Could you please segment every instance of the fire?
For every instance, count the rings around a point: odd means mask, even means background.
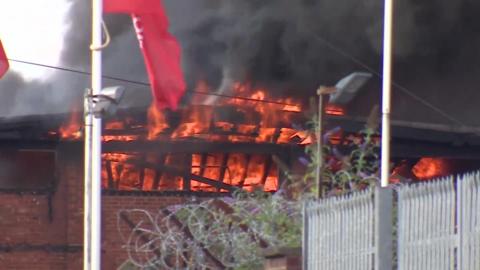
[[[211,89],[205,81],[199,81],[195,89],[197,94],[193,96],[191,104],[175,112],[160,111],[153,103],[148,109],[146,118],[123,116],[119,119],[105,121],[103,137],[103,142],[120,141],[128,142],[137,141],[184,140],[213,141],[236,143],[258,143],[299,144],[310,143],[311,135],[295,129],[291,125],[302,111],[301,103],[290,98],[273,98],[265,88],[254,87],[248,83],[235,83],[232,87],[232,93],[217,98],[214,105],[204,105],[209,93]],[[194,191],[207,191],[218,192],[217,188],[188,178],[188,174],[172,175],[177,170],[201,176],[212,180],[219,181],[248,190],[262,188],[266,191],[275,191],[278,187],[278,169],[269,155],[255,155],[232,153],[183,153],[159,154],[148,152],[146,153],[103,153],[102,158],[103,165],[102,170],[103,187],[124,190],[183,190],[185,180],[190,180],[190,188]],[[80,114],[74,113],[68,123],[60,128],[59,133],[62,139],[80,139]],[[173,169],[166,173],[164,167]]]
[[[130,190],[139,189],[140,180],[133,164],[128,161],[135,160],[136,156],[127,154],[117,153],[106,153],[102,155],[102,159],[103,163],[102,170],[102,186],[105,188],[117,188],[123,190]]]
[[[112,135],[106,134],[102,136],[102,141],[106,142],[113,141],[135,141],[139,139],[139,135]],[[112,122],[107,122],[105,126],[105,133],[116,131],[122,131],[126,129],[126,125],[124,122],[118,121],[110,121]]]
[[[433,158],[427,157],[421,159],[412,169],[413,174],[419,179],[422,180],[430,179],[436,177],[443,176],[448,174],[450,170],[448,160],[440,158]]]
[[[159,134],[160,134],[168,128],[169,128],[164,111],[161,111],[152,103],[149,108],[147,114],[147,124],[148,132],[147,139],[149,140],[153,140],[157,138]]]
[[[81,138],[82,137],[81,128],[82,126],[80,118],[80,111],[76,110],[73,110],[70,116],[70,118],[68,122],[60,127],[58,132],[60,136],[61,139],[66,140],[76,140]]]
[[[343,107],[334,104],[330,104],[330,103],[326,105],[325,109],[325,113],[329,115],[340,116],[346,115]]]
[[[182,138],[196,135],[197,134],[208,134],[210,128],[213,110],[212,106],[204,106],[198,105],[196,106],[192,106],[186,110],[188,111],[183,115],[181,124],[178,127],[172,134],[171,138]]]
[[[119,121],[111,121],[106,124],[105,129],[116,130],[120,130],[125,128],[125,124],[123,122]]]

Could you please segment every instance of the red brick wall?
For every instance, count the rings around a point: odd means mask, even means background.
[[[83,172],[81,155],[59,155],[57,162],[57,179],[56,190],[52,197],[52,219],[49,218],[49,212],[48,195],[23,194],[25,195],[0,193],[0,269],[26,269],[71,270],[82,269],[83,221]],[[170,196],[133,196],[103,195],[102,200],[102,269],[115,269],[127,259],[127,254],[122,248],[123,243],[117,228],[117,215],[119,210],[126,209],[140,208],[155,212],[166,206],[183,202],[185,198]]]
[[[60,246],[65,244],[65,237],[64,220],[60,218],[54,218],[51,223],[48,216],[48,200],[46,195],[30,195],[0,194],[0,269],[67,269],[65,266],[65,252],[59,251],[53,251],[47,252],[48,249],[61,248]]]
[[[181,203],[184,199],[177,197],[156,197],[120,196],[103,196],[102,201],[103,206],[102,211],[103,224],[102,237],[103,258],[102,263],[102,269],[115,269],[123,263],[128,257],[126,251],[122,248],[123,242],[120,235],[117,224],[117,217],[119,209],[144,209],[152,212],[153,213],[166,206]],[[126,224],[122,224],[122,228],[127,228]]]

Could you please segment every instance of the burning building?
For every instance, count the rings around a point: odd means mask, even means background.
[[[309,99],[319,85],[329,85],[354,70],[379,71],[382,8],[376,1],[366,1],[363,5],[344,4],[340,1],[270,1],[164,0],[172,20],[172,30],[183,46],[183,63],[189,89],[178,111],[159,111],[151,107],[148,86],[140,55],[129,19],[121,16],[105,17],[114,42],[105,52],[106,85],[122,83],[129,89],[118,115],[104,122],[102,167],[103,207],[103,269],[116,269],[126,257],[116,227],[118,209],[140,208],[154,211],[163,206],[181,203],[193,197],[226,195],[235,189],[277,191],[285,178],[277,160],[293,167],[297,158],[303,154],[303,145],[313,141],[305,132]],[[88,79],[81,72],[59,71],[46,80],[28,81],[12,71],[0,83],[0,230],[0,263],[12,269],[66,269],[79,269],[82,257],[83,157],[81,98]],[[469,90],[477,81],[476,67],[479,60],[475,23],[480,5],[473,1],[446,1],[432,8],[428,3],[416,3],[412,0],[399,3],[397,27],[395,81],[393,103],[392,158],[399,181],[412,178],[419,180],[479,168],[480,150],[478,108],[471,103],[478,98],[478,92]],[[362,129],[369,111],[379,100],[379,78],[376,78],[345,108],[327,107],[326,129],[343,128],[342,136],[352,135]],[[86,1],[73,1],[69,16],[70,30],[66,35],[60,65],[77,71],[87,70],[89,35],[85,30],[89,8]]]

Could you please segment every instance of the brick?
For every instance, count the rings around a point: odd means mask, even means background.
[[[48,195],[30,195],[0,194],[0,245],[17,245],[22,244],[42,246],[43,245],[76,246],[83,245],[83,171],[81,158],[62,157],[57,164],[58,185],[52,199],[53,220],[49,220]],[[131,196],[102,196],[102,217],[103,221],[102,228],[102,269],[115,269],[127,259],[127,253],[122,247],[123,243],[117,229],[117,212],[121,209],[141,208],[156,212],[160,208],[174,204],[182,203],[186,199],[177,197],[157,197],[151,196],[147,197]],[[71,270],[82,269],[83,256],[81,251],[73,252],[47,252],[43,250],[27,251],[14,251],[8,252],[0,251],[0,269],[12,269],[21,270],[25,269]]]

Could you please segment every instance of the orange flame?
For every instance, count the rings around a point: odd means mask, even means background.
[[[215,106],[197,105],[204,103],[205,95],[195,95],[190,106],[173,113],[180,116],[179,124],[171,127],[166,112],[158,109],[152,104],[148,109],[146,123],[139,124],[134,120],[126,118],[120,121],[114,120],[105,123],[105,131],[103,141],[118,141],[159,140],[166,139],[181,140],[194,138],[212,141],[247,142],[251,143],[306,144],[313,142],[311,134],[289,128],[294,119],[302,110],[301,103],[290,98],[273,98],[266,89],[252,87],[250,83],[234,83],[232,95],[239,98],[219,97]],[[204,154],[203,159],[201,154],[171,154],[161,157],[153,153],[106,153],[102,155],[103,161],[102,180],[103,187],[111,187],[123,190],[183,190],[183,176],[169,175],[154,166],[168,166],[183,170],[187,168],[192,173],[214,180],[241,187],[247,190],[262,188],[266,191],[278,190],[278,169],[268,155],[257,155],[213,153]],[[78,139],[82,136],[79,131],[81,127],[79,113],[73,113],[68,123],[60,128],[59,133],[62,139]],[[237,121],[225,119],[217,106],[223,106],[241,114],[242,118]],[[214,187],[191,180],[191,189],[195,191],[219,191]],[[200,93],[209,93],[211,89],[205,81],[199,81],[195,90]]]
[[[167,124],[166,117],[164,111],[161,111],[152,103],[149,108],[147,113],[147,117],[148,121],[147,124],[148,132],[147,139],[149,140],[153,140],[157,138],[159,134],[160,134],[169,127],[168,122]]]
[[[431,158],[427,157],[421,159],[412,169],[413,174],[419,179],[424,180],[433,178],[447,175],[449,172],[449,164],[446,159],[438,158]]]
[[[68,140],[76,140],[81,138],[82,137],[81,128],[82,127],[80,117],[80,112],[77,110],[73,110],[70,116],[70,118],[68,122],[60,127],[59,130],[59,134],[61,139]]]
[[[338,105],[332,104],[327,104],[325,108],[325,113],[328,115],[341,116],[345,115],[345,113],[344,108]]]

